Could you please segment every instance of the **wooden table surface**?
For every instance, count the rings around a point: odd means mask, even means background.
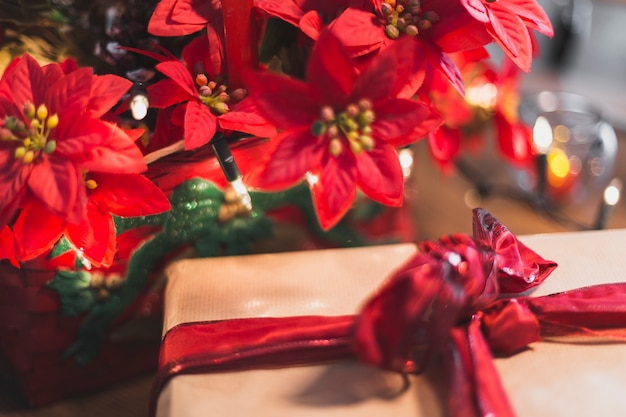
[[[408,191],[411,206],[416,220],[419,239],[432,239],[448,233],[459,232],[471,233],[471,207],[466,204],[466,193],[472,188],[472,184],[457,173],[443,174],[433,164],[423,144],[416,147],[414,172]],[[147,374],[105,390],[35,409],[28,409],[18,400],[9,382],[0,383],[0,416],[25,417],[58,417],[62,416],[119,417],[146,416],[152,374]],[[489,210],[502,221],[517,235],[526,234],[561,232],[569,230],[544,215],[517,201],[505,198],[496,197],[481,201],[481,206]],[[608,228],[626,228],[626,204],[623,200],[616,208],[608,223]],[[626,185],[626,167],[618,164],[617,174]],[[617,161],[626,161],[626,144],[621,147]],[[620,133],[620,142],[626,141],[626,136]]]

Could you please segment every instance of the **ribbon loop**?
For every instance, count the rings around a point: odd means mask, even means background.
[[[521,350],[531,343],[539,340],[541,331],[539,320],[530,310],[526,304],[514,298],[497,303],[495,307],[489,311],[481,314],[482,329],[485,335],[487,341],[492,350],[504,354],[512,354]]]

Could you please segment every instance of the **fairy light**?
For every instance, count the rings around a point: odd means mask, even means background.
[[[69,242],[70,247],[78,258],[85,268],[85,269],[90,270],[92,269],[92,265],[90,261],[84,254],[84,248],[82,247],[79,248],[76,246],[70,241]]]
[[[404,148],[399,151],[398,155],[404,178],[408,178],[412,172],[413,162],[413,153],[412,149],[408,148]]]
[[[131,97],[130,106],[131,114],[135,120],[143,120],[146,116],[148,111],[149,105],[149,101],[147,96],[147,92],[145,88],[142,83],[135,83],[130,92]]]
[[[248,211],[252,211],[252,203],[250,195],[247,188],[243,182],[241,173],[238,167],[225,137],[219,132],[211,139],[210,143],[226,179],[234,190],[241,203]]]
[[[538,116],[533,127],[533,141],[538,152],[541,153],[546,154],[550,148],[552,144],[553,140],[553,135],[552,128],[548,120],[543,116]]]
[[[617,178],[612,179],[604,190],[602,203],[594,224],[594,229],[599,230],[604,229],[612,211],[619,201],[621,196],[622,182]]]
[[[309,186],[313,186],[319,182],[319,177],[314,174],[310,172],[308,172],[305,174],[305,178]]]

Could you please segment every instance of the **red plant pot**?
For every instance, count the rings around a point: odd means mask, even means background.
[[[84,315],[76,317],[61,317],[59,296],[56,291],[45,286],[55,277],[55,271],[28,264],[19,269],[3,261],[0,265],[0,349],[10,367],[15,381],[23,392],[28,403],[33,406],[41,406],[75,394],[91,391],[155,369],[157,364],[160,326],[160,314],[145,315],[146,297],[139,297],[110,328],[96,357],[84,365],[80,365],[74,357],[67,357],[66,352],[75,340]],[[125,327],[141,323],[143,328],[149,322],[154,323],[154,337],[131,338],[123,335],[134,332],[124,331]],[[159,304],[160,299],[151,294],[152,307]]]

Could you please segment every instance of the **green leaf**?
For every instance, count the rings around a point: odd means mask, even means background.
[[[195,247],[200,257],[211,257],[223,255],[228,256],[246,254],[250,252],[252,244],[259,239],[272,236],[272,222],[267,217],[257,214],[246,217],[237,217],[228,222],[221,224],[214,230],[212,234],[201,237],[196,241]]]
[[[64,236],[62,236],[53,247],[51,251],[48,256],[48,259],[52,259],[56,257],[60,256],[72,250],[71,244],[68,239]]]
[[[91,310],[95,304],[95,294],[91,287],[91,274],[86,271],[63,271],[57,271],[54,278],[47,286],[57,291],[60,296],[60,315],[63,317],[76,317],[83,313]]]
[[[223,193],[211,182],[198,178],[187,181],[177,187],[174,191],[171,197],[172,208],[164,224],[165,233],[172,239],[189,242],[195,237],[212,232],[216,228],[219,209],[224,200]]]

